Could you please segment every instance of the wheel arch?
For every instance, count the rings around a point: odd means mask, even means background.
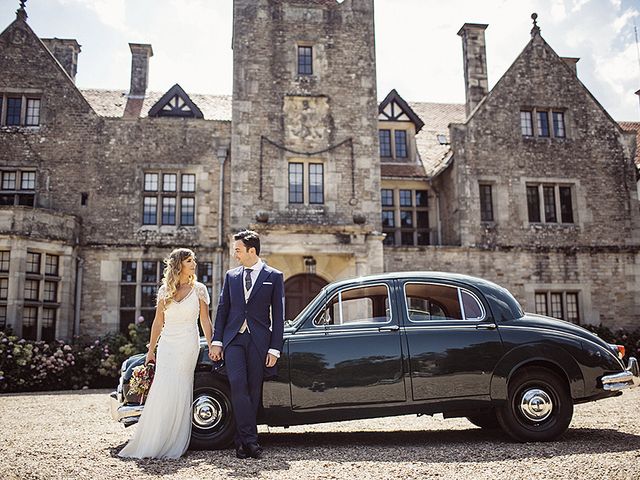
[[[559,375],[568,385],[572,399],[584,397],[585,386],[583,374],[578,364],[572,355],[560,346],[537,343],[533,343],[514,348],[502,357],[496,368],[492,377],[490,391],[492,400],[501,401],[507,400],[509,380],[521,369],[531,367],[541,367],[546,368]]]

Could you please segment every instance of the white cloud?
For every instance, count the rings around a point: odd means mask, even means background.
[[[621,31],[627,24],[630,20],[640,15],[640,12],[633,9],[629,9],[620,16],[615,19],[612,26],[616,33],[620,33]]]

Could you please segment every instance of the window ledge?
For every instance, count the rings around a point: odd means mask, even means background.
[[[579,229],[579,226],[575,223],[529,223],[529,227],[536,230],[545,229],[559,229],[566,230]]]
[[[30,133],[38,132],[41,127],[40,125],[36,126],[5,126],[0,126],[0,132],[13,133],[27,133],[32,132]]]

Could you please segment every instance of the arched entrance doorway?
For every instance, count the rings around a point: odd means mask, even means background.
[[[295,318],[303,309],[320,291],[328,282],[314,274],[298,274],[288,279],[285,283],[285,318],[291,320]]]

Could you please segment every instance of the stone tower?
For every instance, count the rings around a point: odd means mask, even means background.
[[[314,272],[327,281],[382,270],[382,248],[380,230],[380,174],[377,129],[377,106],[373,0],[235,0],[233,45],[234,67],[231,162],[230,227],[232,231],[248,227],[258,229],[265,238],[265,257],[289,276]]]

